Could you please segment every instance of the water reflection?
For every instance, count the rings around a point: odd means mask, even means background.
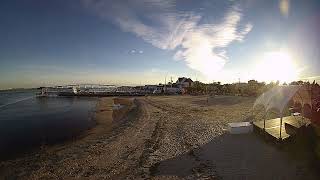
[[[63,97],[44,97],[40,98],[34,97],[34,98],[16,103],[1,109],[0,114],[0,151],[1,153],[0,158],[5,159],[17,153],[24,152],[31,148],[37,147],[43,144],[51,144],[63,141],[79,134],[83,131],[93,126],[94,122],[92,119],[97,100],[96,98]]]

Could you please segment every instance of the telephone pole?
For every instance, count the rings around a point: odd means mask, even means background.
[[[165,80],[164,89],[164,93],[166,93],[166,77],[165,75]]]

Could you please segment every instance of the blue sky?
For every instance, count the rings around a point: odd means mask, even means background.
[[[285,52],[290,55],[290,61],[294,62],[297,79],[319,79],[320,73],[319,51],[320,39],[317,34],[320,30],[320,15],[319,11],[320,3],[316,0],[267,0],[241,0],[237,1],[207,0],[69,0],[2,0],[0,9],[0,89],[76,83],[97,83],[121,85],[125,84],[130,85],[162,83],[166,77],[175,79],[179,76],[186,76],[206,82],[216,81],[233,82],[240,78],[244,81],[261,77],[268,77],[267,72],[276,73],[276,77],[282,76],[281,72],[276,72],[270,65],[265,67],[263,72],[258,68],[260,60],[268,61],[266,53]],[[279,66],[284,65],[284,69],[292,67],[280,62]],[[293,71],[283,70],[284,75]],[[269,62],[276,63],[281,59]],[[276,80],[264,78],[260,80]]]

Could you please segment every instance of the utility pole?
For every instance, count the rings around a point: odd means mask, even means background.
[[[164,89],[164,93],[166,93],[166,77],[165,75],[165,80]]]

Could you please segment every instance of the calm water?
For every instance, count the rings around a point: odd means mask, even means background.
[[[9,158],[18,153],[22,153],[31,150],[32,148],[36,149],[45,144],[51,144],[60,142],[69,139],[94,126],[93,115],[98,98],[72,97],[35,97],[36,91],[32,90],[26,91],[0,91],[0,159],[4,159]]]

